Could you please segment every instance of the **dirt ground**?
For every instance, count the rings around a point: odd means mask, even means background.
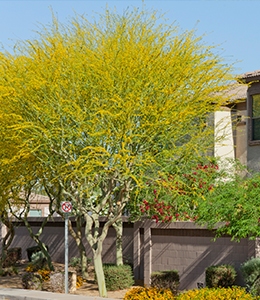
[[[23,289],[22,282],[22,276],[25,272],[25,269],[28,263],[29,262],[23,261],[16,265],[16,267],[18,271],[18,275],[14,275],[0,276],[0,289],[4,288]],[[93,296],[99,296],[98,288],[97,284],[94,283],[93,271],[90,270],[89,275],[89,279],[85,282],[83,282],[83,285],[75,290],[77,291],[72,294],[82,295]],[[121,290],[117,291],[108,291],[108,298],[119,299],[123,299],[124,296],[127,291],[128,290]],[[55,269],[64,270],[64,266],[63,265],[54,263],[54,265]]]

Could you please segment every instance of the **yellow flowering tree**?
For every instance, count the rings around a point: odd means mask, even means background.
[[[183,166],[207,154],[213,143],[212,129],[206,122],[209,115],[221,106],[226,100],[221,92],[225,90],[230,79],[230,70],[218,55],[214,54],[212,47],[205,46],[201,37],[196,37],[195,32],[180,32],[176,26],[165,25],[162,18],[155,13],[135,10],[126,12],[122,15],[107,11],[92,23],[83,17],[77,16],[68,24],[64,26],[54,19],[52,24],[41,31],[37,40],[27,41],[16,46],[15,55],[3,54],[1,58],[0,95],[0,114],[2,119],[9,120],[8,129],[5,134],[12,145],[12,139],[20,141],[15,143],[15,155],[10,152],[6,159],[7,166],[13,166],[22,157],[32,156],[39,171],[37,176],[42,176],[41,181],[54,197],[72,202],[75,210],[84,216],[86,223],[86,237],[93,251],[95,269],[97,277],[100,295],[107,296],[102,265],[102,245],[109,227],[120,219],[127,204],[132,203],[131,208],[139,209],[138,191],[148,189],[147,182],[166,183],[162,179],[170,173],[180,173]],[[104,216],[104,226],[100,226],[100,215]],[[30,163],[29,171],[34,169]]]

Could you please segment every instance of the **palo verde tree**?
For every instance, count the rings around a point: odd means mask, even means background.
[[[18,134],[24,145],[19,148],[18,154],[30,153],[40,166],[46,186],[53,195],[73,202],[73,206],[84,216],[86,222],[85,235],[92,249],[100,296],[107,296],[102,265],[102,245],[109,227],[120,219],[127,204],[132,203],[132,209],[140,209],[139,192],[147,189],[147,181],[161,185],[170,174],[180,174],[183,167],[207,154],[213,143],[212,127],[206,125],[208,116],[226,102],[223,92],[230,80],[231,67],[226,66],[221,57],[214,53],[214,49],[204,44],[201,37],[196,37],[195,32],[180,32],[177,27],[165,24],[162,18],[156,14],[135,10],[125,12],[121,15],[108,10],[95,21],[91,22],[83,17],[77,16],[68,25],[63,25],[54,19],[52,24],[40,32],[37,40],[27,41],[16,46],[15,55],[5,54],[1,61],[0,92],[0,115],[5,110],[5,117],[15,116],[6,133],[9,140]],[[100,229],[99,215],[106,216],[104,226]],[[10,154],[8,162],[11,166],[20,156],[14,157]]]

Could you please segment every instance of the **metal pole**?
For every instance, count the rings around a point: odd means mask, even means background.
[[[65,294],[68,294],[68,213],[65,213]]]

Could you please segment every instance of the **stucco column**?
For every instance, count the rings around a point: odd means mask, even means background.
[[[232,123],[231,110],[226,107],[222,107],[222,110],[215,112],[214,119],[214,140],[215,138],[214,147],[214,156],[220,158],[219,164],[220,168],[226,168],[230,171],[232,176],[233,170],[232,165],[229,161],[231,158],[232,160],[235,158],[234,141]]]
[[[150,286],[151,281],[152,263],[152,246],[151,227],[151,222],[152,221],[148,220],[144,222],[144,283],[146,286]]]
[[[141,251],[141,247],[140,232],[141,222],[135,222],[134,224],[133,243],[133,255],[134,255],[133,259],[133,263],[134,279],[137,280],[141,279],[140,276],[140,269]]]
[[[260,238],[259,237],[255,239],[255,257],[260,257]]]

